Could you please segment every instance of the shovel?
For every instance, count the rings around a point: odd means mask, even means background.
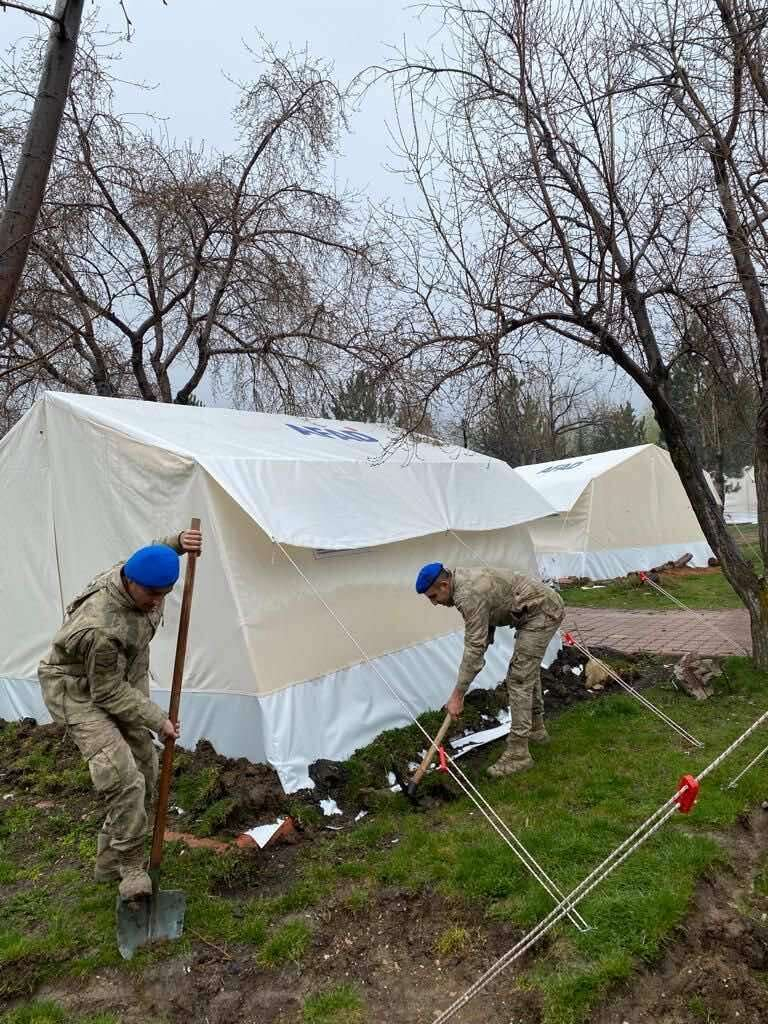
[[[442,743],[442,742],[452,723],[454,718],[449,714],[447,714],[438,732],[416,771],[406,786],[401,785],[401,787],[409,799],[413,800],[416,795],[416,790],[421,780],[429,768]]]
[[[123,959],[131,959],[136,949],[156,941],[166,941],[178,939],[182,935],[186,905],[186,897],[183,891],[160,890],[159,885],[175,740],[169,737],[165,742],[162,760],[148,873],[152,882],[151,897],[129,902],[117,897],[117,944]],[[197,556],[188,552],[168,716],[172,722],[177,723],[179,708]],[[200,519],[192,518],[191,529],[200,530]]]

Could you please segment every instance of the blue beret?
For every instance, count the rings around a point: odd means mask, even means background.
[[[128,579],[148,588],[160,589],[169,587],[177,582],[180,572],[179,557],[175,550],[165,545],[158,544],[145,547],[138,550],[126,561],[123,571]]]
[[[436,562],[426,564],[422,567],[418,574],[416,582],[416,592],[423,595],[432,585],[436,580],[444,567],[442,563]]]

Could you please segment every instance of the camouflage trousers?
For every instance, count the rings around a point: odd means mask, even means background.
[[[121,859],[141,851],[148,826],[158,771],[158,756],[149,731],[142,726],[128,726],[104,715],[79,724],[68,724],[69,732],[87,762],[94,787],[106,803],[107,813],[102,829],[100,844],[111,846]]]
[[[506,682],[510,703],[511,719],[510,742],[527,739],[531,731],[532,720],[543,718],[544,707],[540,667],[546,649],[564,616],[562,604],[559,609],[533,617],[517,630],[514,650],[507,673]]]

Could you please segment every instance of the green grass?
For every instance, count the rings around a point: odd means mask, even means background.
[[[315,913],[374,915],[381,886],[451,905],[451,919],[431,939],[433,956],[457,954],[474,940],[478,909],[491,929],[501,922],[528,929],[551,910],[552,901],[465,798],[426,813],[415,813],[400,794],[388,794],[375,812],[354,828],[300,846],[293,871],[279,892],[261,895],[263,862],[236,852],[224,856],[169,843],[163,870],[163,887],[184,889],[188,899],[185,935],[178,943],[142,953],[126,967],[114,948],[114,888],[90,882],[99,813],[78,799],[52,813],[17,804],[0,810],[0,900],[0,975],[4,998],[28,997],[41,983],[63,976],[88,975],[108,966],[139,972],[155,959],[186,953],[201,938],[275,970],[306,958],[313,940]],[[579,882],[674,791],[679,776],[705,767],[764,708],[766,676],[751,669],[744,658],[726,662],[732,690],[720,687],[710,701],[695,703],[664,683],[646,694],[707,745],[703,751],[690,751],[663,724],[623,693],[583,703],[551,722],[552,745],[535,749],[536,769],[511,779],[489,781],[482,769],[499,751],[492,747],[464,766],[489,801],[565,892]],[[703,785],[698,805],[690,815],[674,817],[586,899],[579,909],[593,929],[581,935],[565,921],[554,929],[545,955],[507,973],[507,984],[537,988],[542,1002],[542,1024],[581,1024],[616,982],[626,978],[638,962],[652,962],[686,914],[698,880],[724,863],[725,853],[716,836],[765,796],[761,771],[750,772],[734,791],[722,787],[766,742],[759,732]],[[326,990],[306,1000],[304,1022],[357,1021],[361,1004],[335,1005],[340,990]],[[372,753],[378,769],[390,755],[416,754],[421,738],[393,734]],[[358,779],[375,776],[362,751],[357,758]],[[0,1018],[0,1024],[38,1024],[34,1018]],[[768,892],[768,870],[757,886]]]
[[[111,1014],[101,1014],[84,1016],[78,1015],[73,1016],[71,1012],[65,1010],[58,1004],[46,1001],[26,1004],[4,1014],[0,1015],[0,1024],[120,1024],[119,1018]]]
[[[183,889],[187,894],[185,935],[179,942],[141,952],[129,965],[124,965],[115,947],[114,886],[95,885],[91,878],[100,815],[96,812],[81,819],[82,808],[77,802],[70,812],[63,807],[52,813],[18,805],[5,809],[0,820],[0,886],[15,884],[13,893],[0,893],[3,909],[0,927],[0,998],[16,998],[31,995],[41,983],[63,975],[84,976],[108,966],[137,970],[156,959],[187,952],[194,941],[201,939],[218,944],[231,943],[257,951],[265,946],[264,962],[276,964],[301,958],[309,938],[308,925],[282,924],[288,916],[316,904],[329,889],[328,871],[320,865],[309,865],[296,884],[277,897],[256,898],[261,868],[257,859],[234,852],[222,855],[206,850],[188,850],[178,843],[166,845],[163,873],[163,887]],[[24,870],[13,867],[24,856]]]
[[[676,607],[671,600],[657,591],[648,583],[642,583],[635,577],[604,583],[596,588],[583,589],[579,586],[562,588],[561,595],[567,605],[577,607],[596,607],[626,610],[676,611]],[[661,575],[660,585],[682,603],[693,609],[743,608],[740,600],[720,571],[710,574],[683,576]]]
[[[435,949],[438,954],[442,956],[450,956],[465,951],[471,944],[471,935],[469,930],[465,927],[457,925],[447,929],[440,934],[435,944]]]
[[[270,967],[280,967],[289,963],[299,963],[306,952],[311,941],[311,931],[308,925],[302,921],[290,921],[277,930],[264,944],[258,958],[260,964]]]
[[[349,985],[342,985],[308,997],[304,1004],[302,1020],[304,1024],[360,1024],[364,1020],[363,1003],[357,991]]]
[[[480,764],[471,771],[484,793],[512,829],[567,892],[674,792],[679,775],[702,768],[763,710],[765,679],[742,659],[730,659],[727,666],[735,692],[721,690],[711,702],[695,703],[664,686],[648,692],[652,700],[707,744],[703,751],[689,751],[659,720],[645,712],[628,696],[620,695],[578,706],[552,723],[553,744],[536,752],[537,769],[520,777],[494,782],[483,781]],[[556,927],[551,951],[522,980],[542,991],[545,1024],[575,1024],[586,1019],[590,1010],[618,979],[626,978],[637,961],[653,961],[668,935],[684,918],[698,879],[724,862],[723,848],[708,833],[731,825],[740,813],[764,795],[758,772],[749,774],[734,792],[720,788],[765,742],[758,735],[713,778],[703,785],[700,801],[690,816],[677,816],[588,897],[581,910],[593,928],[583,936],[564,923]],[[406,811],[401,797],[393,796],[390,809],[336,841],[336,855],[355,855],[376,882],[414,892],[433,889],[455,906],[467,901],[485,908],[488,918],[531,927],[551,909],[551,899],[528,875],[474,810],[462,800],[430,814],[428,829],[422,816]]]
[[[675,610],[675,604],[647,583],[642,583],[636,576],[606,582],[595,589],[588,585],[588,589],[577,586],[563,588],[562,597],[566,604],[577,607],[600,607],[617,609],[666,611]],[[744,606],[722,572],[718,571],[699,575],[682,576],[662,574],[659,584],[682,603],[694,609],[740,608]],[[742,553],[757,570],[762,571],[756,528],[742,528],[742,535],[735,532],[735,527],[730,528]]]

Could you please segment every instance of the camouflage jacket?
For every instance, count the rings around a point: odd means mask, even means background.
[[[83,723],[94,717],[94,706],[127,725],[142,725],[157,732],[167,717],[167,712],[149,699],[149,645],[162,618],[163,605],[148,614],[137,608],[123,586],[121,578],[122,561],[106,572],[99,574],[67,607],[63,624],[53,639],[51,650],[39,665],[38,676],[46,705],[54,721],[63,724]],[[154,542],[167,545],[182,553],[177,534]]]
[[[464,652],[458,675],[457,688],[464,693],[484,666],[487,647],[493,642],[493,632],[497,626],[521,627],[536,619],[551,620],[553,627],[562,619],[563,604],[559,595],[550,587],[534,578],[503,569],[483,568],[479,569],[455,568],[452,577],[452,600],[465,622]]]

